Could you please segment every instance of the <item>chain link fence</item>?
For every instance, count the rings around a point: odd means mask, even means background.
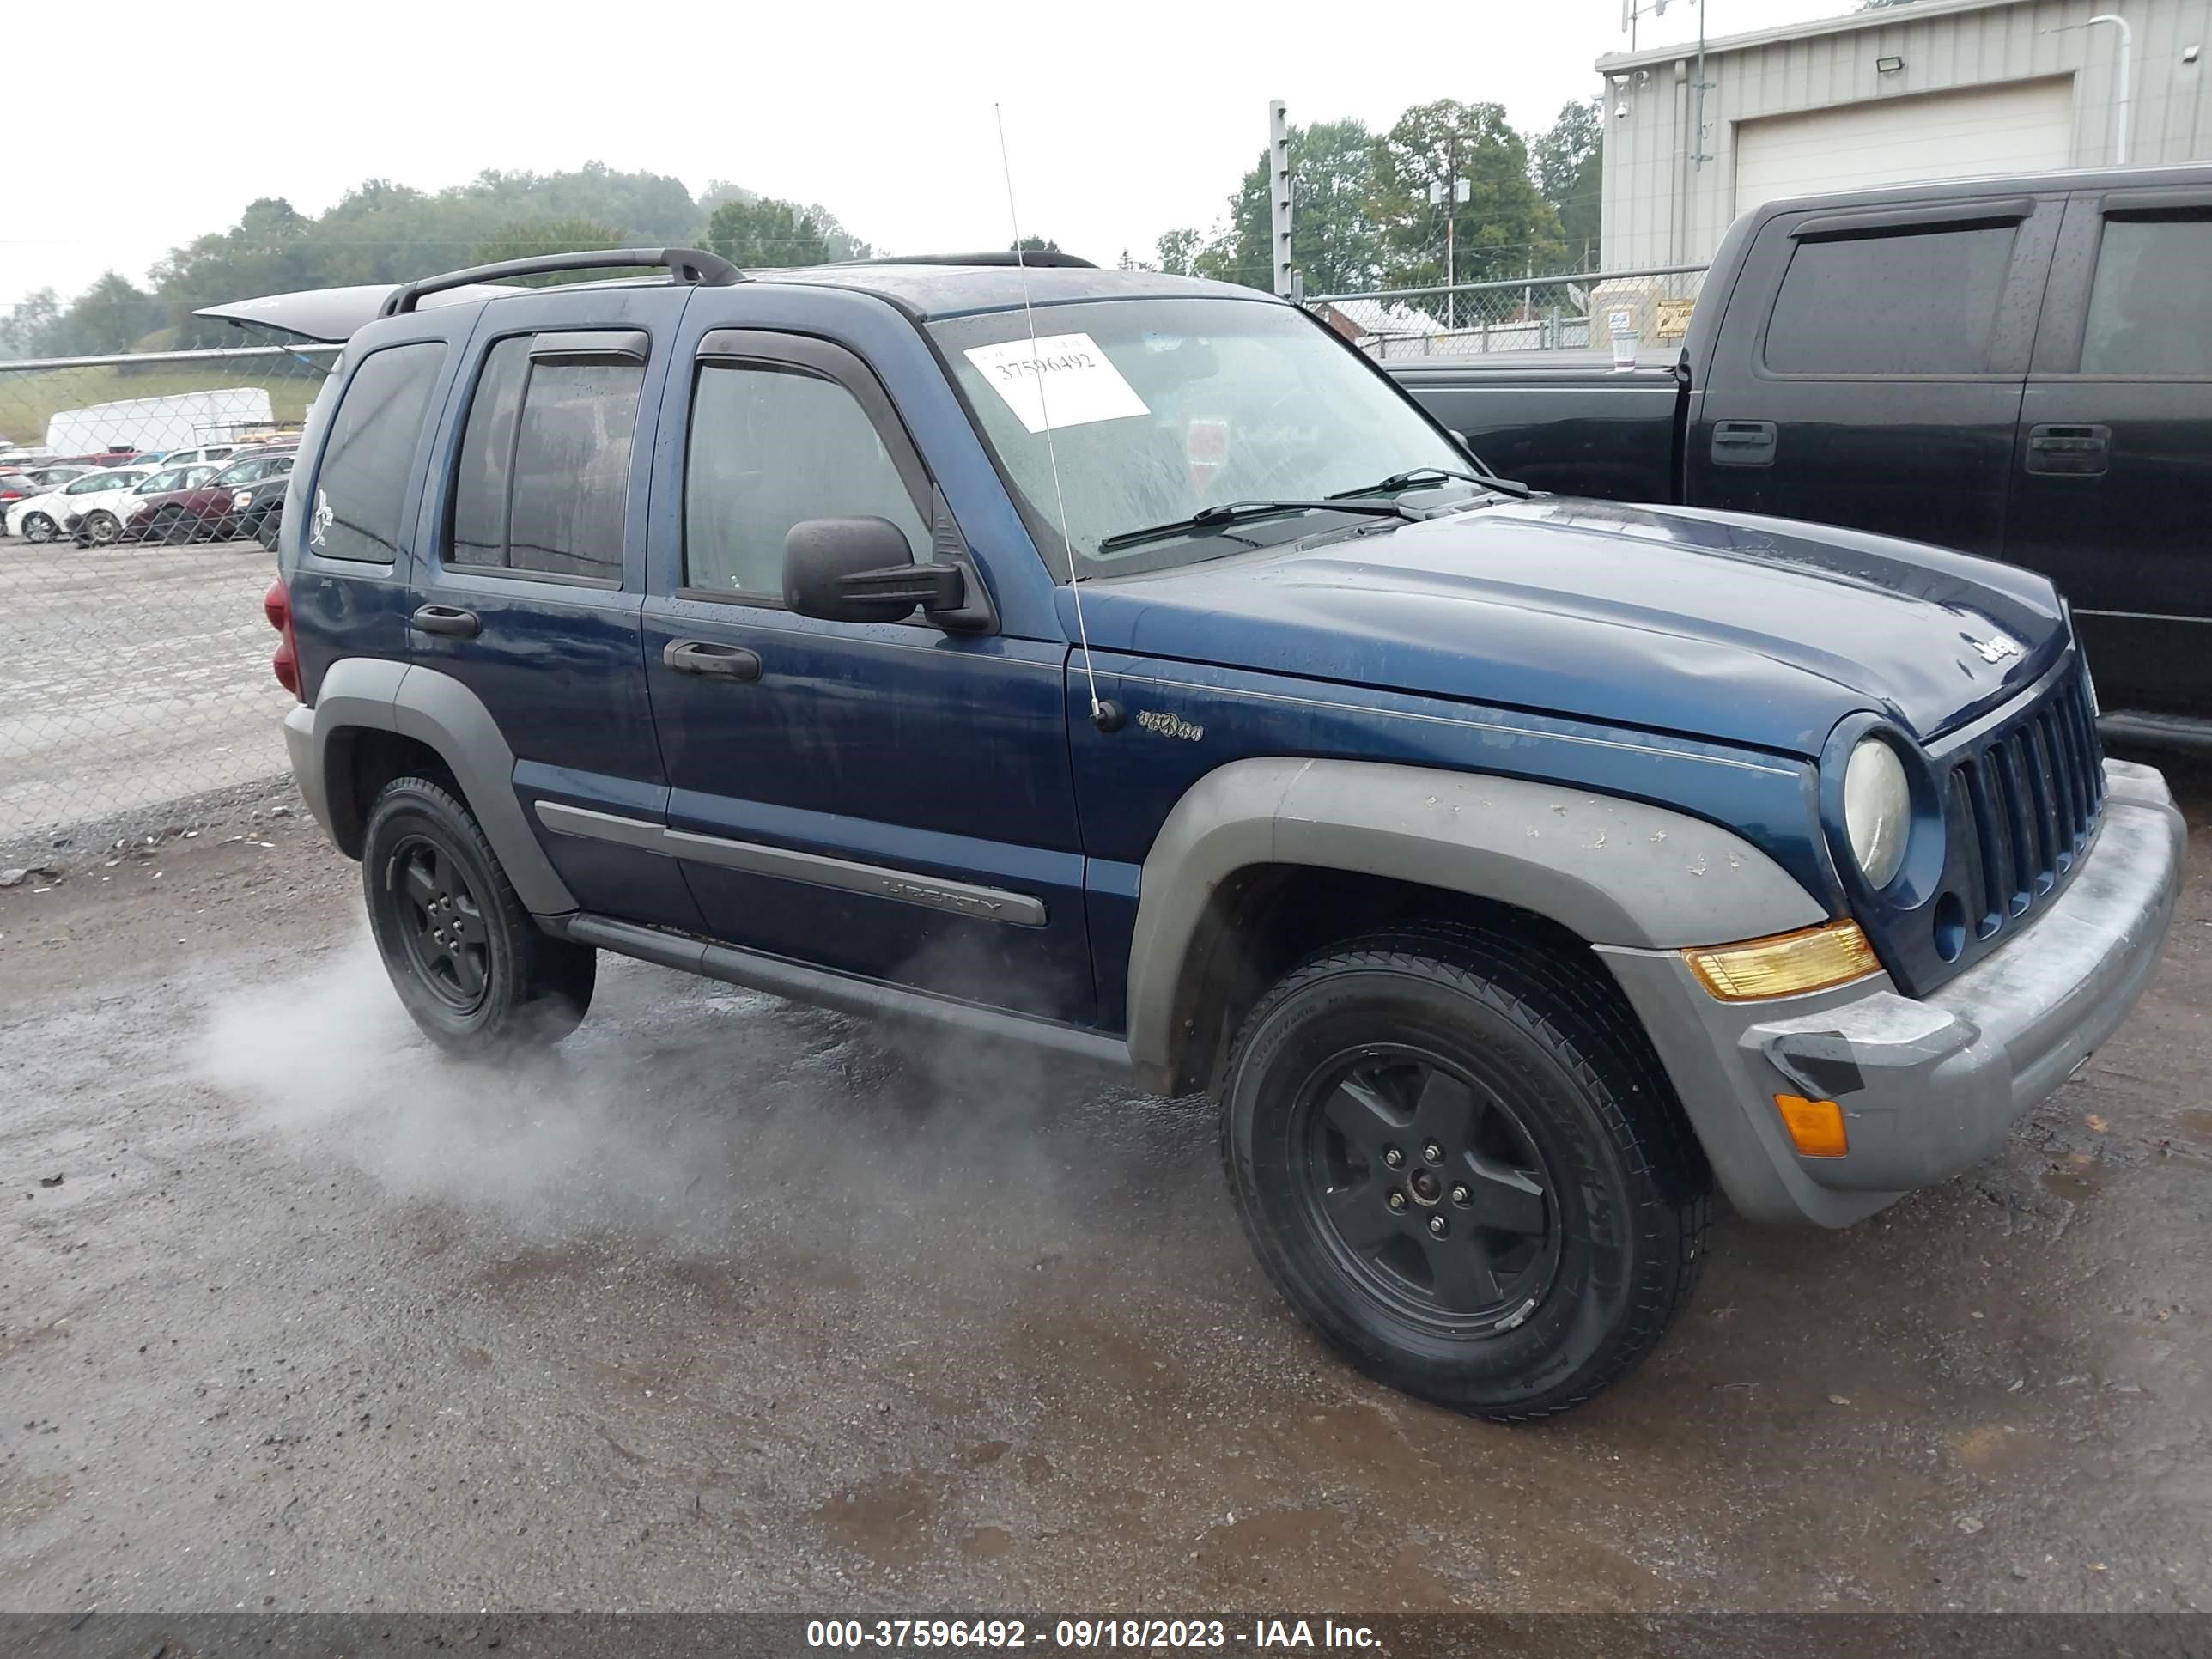
[[[1638,350],[1676,348],[1685,336],[1706,268],[1700,265],[1608,273],[1527,277],[1442,287],[1333,295],[1308,300],[1308,307],[1369,354],[1387,362],[1539,351],[1612,356],[1616,324],[1635,339]]]
[[[293,449],[307,410],[335,356],[335,349],[258,348],[0,362],[0,848],[23,845],[75,825],[143,823],[190,799],[261,782],[285,768],[279,723],[289,698],[270,672],[274,638],[261,611]]]

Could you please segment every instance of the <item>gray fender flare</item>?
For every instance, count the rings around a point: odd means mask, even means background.
[[[288,736],[307,803],[327,828],[331,823],[328,748],[333,736],[349,727],[384,730],[421,741],[445,760],[524,905],[537,915],[559,915],[579,908],[532,830],[513,786],[515,759],[489,710],[466,684],[449,675],[419,665],[373,659],[346,659],[326,670],[304,733],[288,718]]]
[[[1255,865],[1287,864],[1379,875],[1514,905],[1547,917],[1592,944],[1667,950],[1758,937],[1827,921],[1826,909],[1766,854],[1724,829],[1670,810],[1587,790],[1404,764],[1258,757],[1225,764],[1192,786],[1169,815],[1143,864],[1128,976],[1128,1045],[1133,1063],[1156,1074],[1171,1063],[1176,997],[1193,942],[1213,892],[1238,871]]]

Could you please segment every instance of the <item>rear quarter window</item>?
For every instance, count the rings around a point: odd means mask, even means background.
[[[441,342],[422,342],[384,349],[366,358],[345,386],[322,452],[307,540],[309,550],[324,558],[389,564],[395,557],[412,466],[447,347]]]

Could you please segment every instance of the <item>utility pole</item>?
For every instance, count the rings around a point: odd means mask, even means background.
[[[1455,284],[1455,231],[1456,207],[1471,200],[1471,183],[1457,173],[1457,143],[1455,137],[1449,148],[1447,179],[1431,181],[1428,195],[1431,205],[1443,206],[1446,217],[1446,247],[1447,332],[1455,328],[1455,293],[1451,291]]]
[[[1296,298],[1297,277],[1292,252],[1293,206],[1292,185],[1285,103],[1277,99],[1269,104],[1270,132],[1269,155],[1273,291],[1280,298]]]

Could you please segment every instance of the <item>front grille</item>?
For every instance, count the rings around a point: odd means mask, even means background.
[[[1955,759],[1949,777],[1950,823],[1961,836],[1965,878],[1954,890],[1980,910],[1973,928],[1977,938],[1988,940],[2062,884],[2096,827],[2104,797],[2103,757],[2086,675],[2078,665],[2033,706]]]

